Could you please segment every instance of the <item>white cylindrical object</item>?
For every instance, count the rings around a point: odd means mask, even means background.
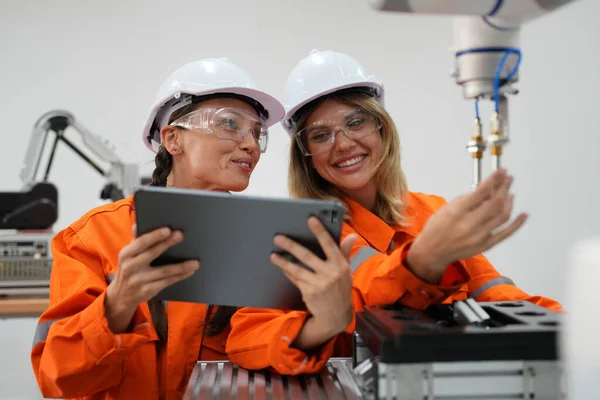
[[[454,18],[454,37],[455,51],[457,55],[456,64],[456,82],[463,87],[464,97],[469,99],[480,98],[491,98],[494,91],[494,80],[497,68],[501,59],[505,55],[502,49],[513,48],[518,48],[520,28],[506,29],[500,29],[480,17],[462,16]],[[504,78],[512,71],[516,64],[517,56],[512,53],[506,60],[500,77]],[[519,75],[517,71],[510,80],[511,84],[517,82]],[[496,51],[484,52],[485,49],[499,49]],[[469,52],[478,49],[482,52]],[[508,90],[508,86],[504,86],[504,90]]]
[[[600,303],[600,292],[597,287],[600,280],[600,237],[583,240],[570,249],[567,267],[565,271],[566,295],[563,306],[566,310],[561,338],[561,351],[566,370],[568,399],[597,399],[600,395],[600,344],[598,337],[600,330],[600,320],[597,313],[597,308]]]
[[[369,0],[371,6],[376,9],[384,11],[403,12],[422,14],[470,15],[475,16],[495,16],[512,20],[517,19],[522,23],[541,16],[575,0]]]
[[[518,47],[519,28],[514,29],[502,20],[498,20],[498,24],[493,26],[482,20],[482,18],[470,16],[460,16],[453,19],[453,30],[455,51],[458,51],[475,48],[490,47]],[[497,25],[500,29],[493,27]]]

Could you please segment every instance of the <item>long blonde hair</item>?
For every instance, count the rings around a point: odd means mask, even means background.
[[[326,99],[334,99],[350,105],[357,106],[377,116],[381,122],[381,128],[380,132],[383,144],[383,149],[381,158],[377,163],[375,176],[377,188],[377,198],[374,212],[380,218],[387,222],[402,225],[407,225],[407,219],[404,214],[405,208],[405,196],[407,192],[407,185],[406,178],[401,168],[401,161],[400,140],[394,123],[391,117],[387,112],[370,94],[357,90],[345,90],[321,98],[309,104],[300,110],[297,118],[296,133],[304,128],[311,113]],[[341,200],[344,196],[341,190],[322,178],[312,166],[310,157],[304,156],[294,139],[290,149],[290,162],[288,172],[288,189],[292,197],[328,200]],[[347,209],[346,218],[351,221],[351,216]]]

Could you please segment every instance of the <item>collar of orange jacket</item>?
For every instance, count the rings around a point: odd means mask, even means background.
[[[389,224],[361,205],[357,202],[349,198],[344,198],[343,200],[348,206],[353,220],[350,224],[354,230],[369,242],[380,252],[386,252],[394,236],[398,232],[404,232],[413,237],[417,236],[419,232],[418,215],[416,219],[410,204],[413,196],[408,195],[408,204],[405,213],[407,217],[411,218],[408,225],[404,226],[396,224]]]

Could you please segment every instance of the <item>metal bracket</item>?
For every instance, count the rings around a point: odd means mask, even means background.
[[[454,309],[453,316],[456,323],[460,325],[486,325],[491,319],[488,313],[472,298],[469,298],[464,301],[458,301],[454,303],[453,308]]]

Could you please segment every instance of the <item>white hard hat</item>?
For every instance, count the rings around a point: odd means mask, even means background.
[[[283,127],[290,135],[294,133],[295,122],[293,118],[295,113],[306,104],[325,95],[347,88],[360,87],[372,89],[375,97],[382,106],[384,105],[384,88],[382,82],[374,75],[369,75],[357,60],[343,53],[331,51],[312,50],[309,55],[301,60],[290,73],[285,88],[285,105],[286,115],[282,122]]]
[[[173,112],[191,103],[194,97],[222,93],[228,93],[246,97],[254,101],[268,113],[268,117],[263,117],[268,127],[280,122],[285,114],[285,110],[282,104],[274,97],[257,89],[254,81],[249,74],[227,58],[205,58],[188,63],[177,69],[167,78],[158,91],[154,104],[148,116],[142,132],[142,138],[145,144],[150,150],[157,152],[160,146],[160,130],[168,121]]]

